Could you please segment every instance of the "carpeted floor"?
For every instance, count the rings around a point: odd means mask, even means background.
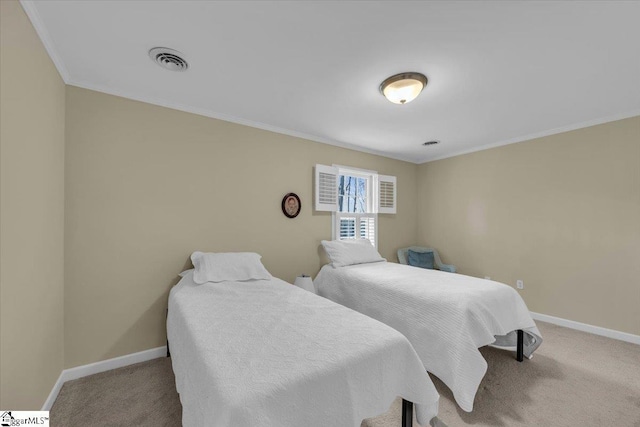
[[[488,372],[480,386],[472,413],[466,413],[457,407],[448,388],[432,376],[441,396],[439,418],[450,427],[469,426],[522,426],[587,427],[594,426],[640,427],[640,346],[609,339],[544,323],[537,322],[545,341],[532,359],[518,364],[511,353],[489,348],[480,349],[489,364]],[[180,426],[181,408],[169,359],[162,358],[65,383],[50,413],[52,426]],[[364,421],[362,427],[400,427],[400,400],[396,400],[387,413]]]

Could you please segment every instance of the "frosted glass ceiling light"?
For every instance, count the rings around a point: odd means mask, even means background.
[[[395,75],[388,78],[383,81],[380,86],[380,92],[391,102],[397,104],[404,104],[412,101],[418,96],[426,85],[428,80],[423,74],[414,72],[408,72]]]

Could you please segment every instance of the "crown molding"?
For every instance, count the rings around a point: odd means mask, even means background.
[[[397,155],[352,144],[325,138],[314,135],[225,114],[202,108],[190,106],[134,93],[93,84],[88,82],[70,81],[68,85],[159,106],[255,128],[347,149],[419,165],[435,161],[522,142],[606,123],[633,117],[640,116],[640,110],[634,110],[559,127],[480,146],[469,149],[456,151],[452,153],[425,160],[418,160],[405,156]]]
[[[32,0],[19,0],[44,46],[65,84],[125,98],[154,105],[199,115],[298,138],[383,157],[420,165],[435,161],[508,145],[588,127],[624,119],[640,115],[640,110],[634,110],[554,128],[543,131],[507,139],[498,142],[485,144],[468,149],[460,150],[432,158],[415,159],[410,156],[394,154],[332,139],[271,125],[218,112],[203,108],[195,107],[104,86],[72,79],[47,30],[37,10],[36,1]]]
[[[49,56],[54,64],[65,84],[69,84],[70,80],[70,76],[69,73],[56,49],[47,29],[40,17],[35,2],[32,0],[20,0],[20,4],[30,20],[35,30],[43,44]]]
[[[128,99],[172,109],[220,120],[277,133],[347,149],[388,158],[416,164],[415,160],[406,157],[391,154],[381,151],[370,149],[353,144],[337,141],[306,133],[271,125],[226,114],[213,111],[205,108],[195,107],[166,100],[112,88],[87,82],[77,81],[73,80],[67,83],[68,85],[103,93]]]
[[[469,149],[461,150],[448,154],[417,162],[419,164],[425,164],[430,162],[472,153],[498,147],[527,141],[548,136],[554,135],[571,131],[590,127],[633,117],[640,116],[640,109],[616,114],[604,117],[576,123],[547,130],[526,135],[508,139],[495,143],[487,144]]]

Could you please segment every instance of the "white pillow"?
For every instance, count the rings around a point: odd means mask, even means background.
[[[190,273],[194,271],[194,269],[189,269],[187,270],[186,270],[178,274],[178,276],[182,278],[186,276]]]
[[[333,267],[339,267],[357,264],[370,263],[386,261],[375,248],[368,239],[355,239],[353,240],[340,240],[328,241],[324,240],[321,242],[330,260]]]
[[[260,261],[261,257],[258,253],[211,253],[195,252],[190,256],[195,269],[193,279],[196,284],[202,284],[208,282],[238,281],[257,280],[271,280],[272,277]]]

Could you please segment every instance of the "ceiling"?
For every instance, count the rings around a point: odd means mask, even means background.
[[[640,2],[485,2],[339,2],[317,1],[281,2],[129,1],[21,1],[66,83],[73,85],[291,135],[419,163],[640,114]],[[379,85],[387,76],[406,71],[421,71],[430,81],[418,99],[406,105],[393,105],[378,92]],[[180,50],[191,67],[185,72],[172,72],[158,67],[146,53],[156,45]],[[424,147],[421,143],[438,139],[441,144]]]

